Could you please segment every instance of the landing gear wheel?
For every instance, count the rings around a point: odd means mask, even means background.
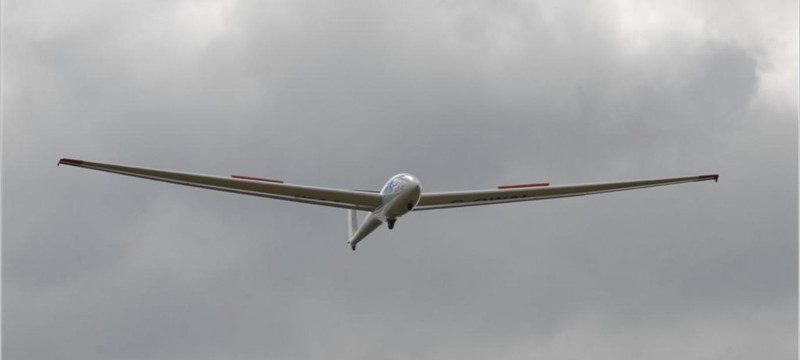
[[[396,221],[396,219],[387,219],[387,224],[389,229],[393,229]]]

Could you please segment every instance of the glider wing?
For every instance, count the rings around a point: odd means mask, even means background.
[[[484,205],[568,197],[644,188],[692,182],[712,180],[718,181],[719,175],[710,175],[618,182],[577,185],[557,186],[550,187],[548,183],[502,186],[497,189],[470,191],[423,193],[414,210],[425,210]]]
[[[73,166],[177,184],[216,190],[283,200],[356,210],[371,211],[380,206],[382,199],[380,194],[363,191],[325,188],[288,184],[275,180],[235,175],[229,178],[146,168],[109,164],[63,158],[57,163]]]

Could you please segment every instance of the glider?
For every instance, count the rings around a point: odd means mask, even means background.
[[[409,212],[416,211],[496,204],[569,197],[709,180],[718,181],[719,174],[708,175],[562,186],[551,186],[547,183],[540,183],[500,186],[495,189],[468,191],[437,192],[425,193],[421,191],[420,181],[411,174],[398,174],[389,179],[380,191],[338,189],[287,184],[279,180],[237,175],[222,177],[93,162],[66,158],[61,158],[57,165],[67,165],[195,187],[311,204],[348,209],[349,245],[354,250],[359,242],[385,222],[391,230],[397,219]],[[364,220],[358,225],[357,211],[369,212]]]

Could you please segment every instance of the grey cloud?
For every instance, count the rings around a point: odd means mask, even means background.
[[[670,24],[633,55],[620,28],[620,6],[587,3],[463,2],[418,3],[208,2],[80,3],[63,9],[50,2],[9,4],[4,29],[4,165],[3,169],[4,355],[13,358],[408,358],[633,357],[795,358],[797,354],[797,107],[761,101],[769,42],[730,27],[692,34]],[[553,201],[409,214],[391,231],[380,229],[354,254],[345,245],[346,227],[342,211],[188,188],[53,165],[62,156],[223,175],[234,173],[272,177],[298,183],[347,188],[377,188],[392,174],[406,170],[422,178],[424,190],[470,189],[533,181],[560,184],[720,172],[720,182]],[[710,24],[722,24],[715,3],[670,5]]]

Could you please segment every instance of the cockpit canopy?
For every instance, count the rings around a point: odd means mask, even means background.
[[[385,184],[380,193],[383,194],[390,194],[398,192],[404,189],[406,184],[416,184],[419,182],[412,174],[403,173],[394,176]]]

